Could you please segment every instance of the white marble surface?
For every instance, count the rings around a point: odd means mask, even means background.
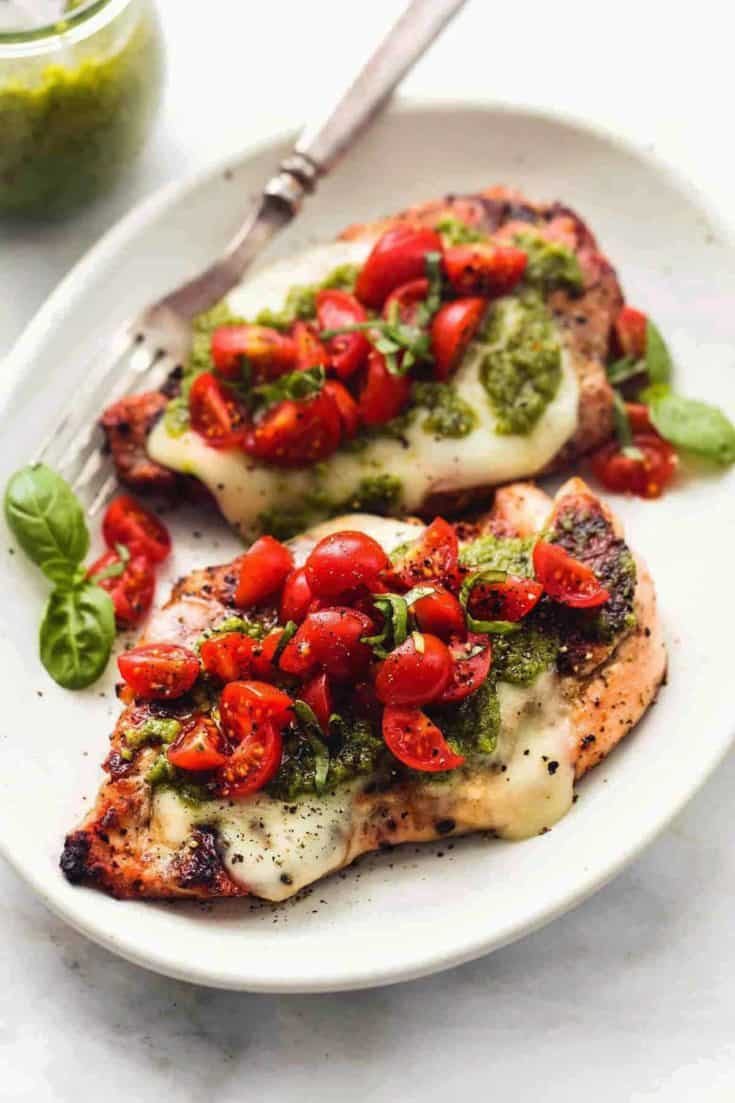
[[[731,1100],[735,1094],[735,943],[731,930],[735,872],[730,814],[735,771],[732,757],[647,853],[595,898],[544,930],[483,960],[425,981],[365,993],[287,998],[218,993],[153,976],[95,948],[49,915],[12,871],[1,865],[0,1099],[9,1101],[124,1100],[240,1100],[264,1095],[281,1100],[438,1100],[460,1092],[550,1103],[594,1097],[602,1103],[657,1100]],[[622,1],[607,10],[576,0],[512,9],[483,0],[474,0],[412,76],[406,91],[442,98],[472,96],[555,107],[605,123],[685,166],[691,180],[727,209],[735,180],[731,127],[731,16],[720,0],[701,0],[696,6]],[[372,0],[365,11],[339,0],[282,0],[278,5],[234,0],[159,0],[169,42],[170,79],[162,122],[137,171],[114,196],[71,222],[53,227],[0,227],[0,353],[6,349],[59,278],[107,227],[148,191],[272,130],[294,125],[337,82],[400,6],[390,0]],[[692,714],[692,754],[696,756],[697,718]]]

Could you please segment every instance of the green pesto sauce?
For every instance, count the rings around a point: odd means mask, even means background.
[[[477,415],[469,404],[459,396],[456,387],[449,383],[419,382],[412,386],[412,400],[416,406],[426,408],[429,412],[422,422],[420,427],[426,432],[441,438],[464,438],[477,426]]]
[[[280,506],[274,506],[260,513],[257,520],[259,528],[278,539],[283,540],[290,538],[328,517],[351,512],[368,512],[385,516],[396,512],[401,502],[403,487],[402,481],[396,476],[385,473],[362,478],[352,494],[341,500],[331,499],[324,490],[319,488],[317,464],[314,489],[306,493],[297,501],[292,501]]]
[[[142,724],[124,731],[125,742],[128,748],[136,748],[144,744],[157,742],[169,744],[175,740],[181,729],[180,723],[175,718],[168,718],[148,717]]]
[[[583,278],[579,261],[575,253],[560,244],[546,240],[540,235],[529,231],[515,234],[512,242],[527,253],[528,260],[524,278],[525,283],[544,293],[562,288],[572,292],[581,293],[583,286]]]
[[[488,235],[476,228],[453,216],[448,216],[440,220],[435,226],[435,230],[441,235],[445,248],[464,244],[469,244],[488,240]]]
[[[331,718],[329,764],[323,789],[330,790],[359,776],[379,772],[383,766],[390,771],[390,755],[380,733],[374,731],[369,723],[361,718],[339,716]],[[314,793],[316,789],[316,773],[317,753],[312,742],[303,738],[296,732],[286,737],[282,762],[276,775],[267,787],[268,793],[276,798],[288,800],[304,793]]]
[[[523,578],[531,577],[533,573],[531,558],[532,549],[535,541],[533,537],[523,538],[500,538],[486,533],[460,549],[460,562],[465,566],[476,569],[483,567],[495,570],[501,570]]]
[[[484,351],[480,374],[495,414],[498,433],[526,435],[534,428],[549,403],[557,393],[562,376],[562,353],[558,332],[551,315],[540,295],[531,289],[521,296],[501,298],[491,307],[482,336]]]
[[[112,184],[129,164],[142,145],[157,105],[162,75],[162,59],[158,26],[152,15],[144,15],[122,47],[110,55],[86,58],[75,66],[48,65],[36,80],[34,75],[26,80],[19,74],[0,84],[0,211],[12,213],[38,213],[54,216],[82,203]],[[101,40],[100,52],[106,48]]]

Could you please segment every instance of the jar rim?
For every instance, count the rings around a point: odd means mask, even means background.
[[[72,11],[62,19],[43,26],[24,31],[0,32],[0,59],[11,57],[15,58],[34,56],[54,51],[74,44],[94,34],[114,19],[133,0],[94,0],[77,11]]]

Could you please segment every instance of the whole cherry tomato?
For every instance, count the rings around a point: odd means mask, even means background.
[[[435,363],[434,374],[438,380],[443,381],[449,378],[459,366],[468,347],[479,327],[487,306],[487,300],[480,298],[464,298],[445,303],[434,316],[431,327],[431,345]]]
[[[489,638],[483,634],[469,633],[464,637],[456,636],[449,641],[449,650],[453,665],[450,679],[437,701],[438,705],[463,699],[476,691],[485,682],[492,664],[492,650]]]
[[[114,605],[116,623],[119,629],[128,629],[136,626],[150,609],[155,591],[155,575],[153,567],[146,555],[134,554],[125,562],[116,551],[110,550],[98,559],[88,570],[87,577],[93,579],[110,595]]]
[[[407,375],[395,375],[388,370],[384,356],[377,349],[372,349],[369,355],[366,375],[359,396],[359,408],[363,422],[369,426],[381,425],[391,420],[402,412],[410,397],[411,381]]]
[[[186,725],[174,742],[167,749],[167,757],[173,766],[188,771],[210,771],[223,765],[229,760],[224,748],[224,740],[213,720],[205,716],[198,716]]]
[[[227,379],[241,380],[244,360],[252,370],[252,382],[259,383],[272,379],[295,368],[297,361],[296,343],[293,338],[280,333],[274,329],[258,325],[228,325],[217,328],[213,333],[211,340],[211,353],[213,362],[219,374]]]
[[[303,676],[316,668],[323,668],[330,677],[338,681],[348,681],[356,679],[365,672],[372,659],[372,650],[361,640],[373,631],[374,624],[367,615],[346,607],[333,607],[309,613],[282,653],[279,665],[284,672]]]
[[[376,695],[385,705],[420,705],[436,700],[448,684],[452,670],[452,661],[446,645],[434,635],[417,633],[411,635],[379,664],[375,678]]]
[[[266,412],[264,416],[247,434],[244,444],[245,452],[270,464],[285,467],[301,467],[310,465],[331,455],[338,448],[341,437],[341,423],[340,414],[334,399],[323,390],[315,396],[300,400],[285,400]]]
[[[125,545],[132,554],[142,554],[154,563],[162,562],[171,551],[171,537],[166,527],[158,517],[140,504],[130,494],[122,494],[115,498],[108,507],[105,513],[102,526],[103,536],[108,547],[115,548],[117,544]]]
[[[428,632],[444,640],[456,635],[466,634],[465,616],[461,605],[456,596],[444,587],[434,584],[432,592],[413,603],[412,610],[419,628],[423,632]]]
[[[475,243],[448,248],[444,255],[445,270],[453,289],[460,295],[476,295],[497,296],[509,293],[518,283],[524,274],[527,263],[527,254],[519,248],[480,243]]]
[[[389,749],[397,759],[412,769],[427,772],[438,772],[458,768],[464,764],[466,758],[455,753],[446,741],[440,730],[420,709],[402,706],[389,706],[384,709],[382,728],[384,740]]]
[[[677,464],[676,452],[669,443],[655,433],[635,432],[631,443],[639,456],[630,455],[614,441],[606,445],[592,456],[591,465],[596,477],[609,489],[619,492],[629,492],[646,499],[658,498],[674,476]]]
[[[298,624],[302,622],[308,613],[313,597],[304,568],[300,567],[292,571],[287,577],[282,591],[279,616],[282,623],[293,621]]]
[[[327,734],[329,726],[329,720],[333,710],[333,696],[326,672],[321,672],[312,676],[302,687],[300,693],[300,699],[310,706],[320,724],[322,731]]]
[[[543,585],[544,591],[554,600],[574,608],[594,608],[608,601],[611,595],[601,584],[592,570],[585,564],[572,557],[560,546],[542,541],[537,541],[533,551],[533,563],[537,579]]]
[[[543,589],[541,583],[533,579],[527,579],[510,575],[504,581],[494,582],[479,581],[473,586],[468,604],[470,613],[476,618],[486,620],[504,620],[514,622],[519,621],[531,611],[542,597]]]
[[[329,535],[320,540],[308,556],[304,565],[307,580],[314,596],[323,599],[336,599],[365,588],[374,589],[380,574],[389,564],[388,557],[379,543],[367,534],[356,531],[340,531]]]
[[[351,394],[343,384],[334,380],[326,380],[323,389],[324,393],[332,399],[339,413],[342,435],[345,440],[353,439],[360,427],[361,416],[358,404]]]
[[[342,290],[333,289],[318,291],[316,298],[317,319],[321,330],[331,330],[362,323],[367,320],[367,314],[364,308],[354,295]],[[341,379],[349,378],[366,360],[370,347],[369,342],[364,332],[358,331],[350,333],[340,334],[329,339],[326,344],[329,358],[329,369]]]
[[[117,660],[120,673],[137,697],[155,700],[170,700],[182,696],[192,688],[200,672],[199,658],[194,652],[180,645],[164,643],[153,643],[138,646],[120,655]]]
[[[213,374],[206,372],[196,377],[189,392],[189,408],[191,428],[210,446],[216,449],[231,449],[241,447],[244,441],[249,422],[249,413],[231,389],[217,379]]]
[[[378,239],[359,274],[355,290],[357,298],[368,307],[379,308],[393,289],[412,280],[425,276],[427,253],[443,253],[442,238],[432,229],[401,222],[387,231]]]
[[[282,543],[267,535],[259,538],[238,560],[239,577],[235,593],[235,601],[240,607],[247,608],[261,603],[279,593],[293,566],[293,558],[290,551]]]
[[[644,313],[630,306],[623,306],[618,313],[614,326],[615,335],[620,352],[625,356],[630,356],[636,359],[641,359],[645,356],[647,340],[647,318]]]
[[[419,311],[428,294],[429,288],[429,282],[427,278],[419,278],[394,289],[385,301],[382,312],[383,319],[392,320],[395,313],[400,322],[407,325],[417,325]]]
[[[420,537],[389,570],[389,579],[402,588],[407,590],[416,586],[436,581],[455,587],[458,581],[459,546],[455,528],[439,516],[425,529]]]

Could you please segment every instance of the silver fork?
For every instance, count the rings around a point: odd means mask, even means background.
[[[35,459],[57,469],[71,484],[93,517],[117,485],[110,461],[102,448],[103,436],[97,421],[102,408],[126,394],[159,386],[169,373],[185,360],[190,344],[192,319],[224,297],[234,287],[269,240],[296,216],[306,195],[313,191],[317,181],[351,145],[362,128],[371,121],[393,90],[466,0],[413,0],[331,111],[305,129],[291,153],[280,165],[222,255],[202,273],[149,306],[114,336],[107,349]]]

